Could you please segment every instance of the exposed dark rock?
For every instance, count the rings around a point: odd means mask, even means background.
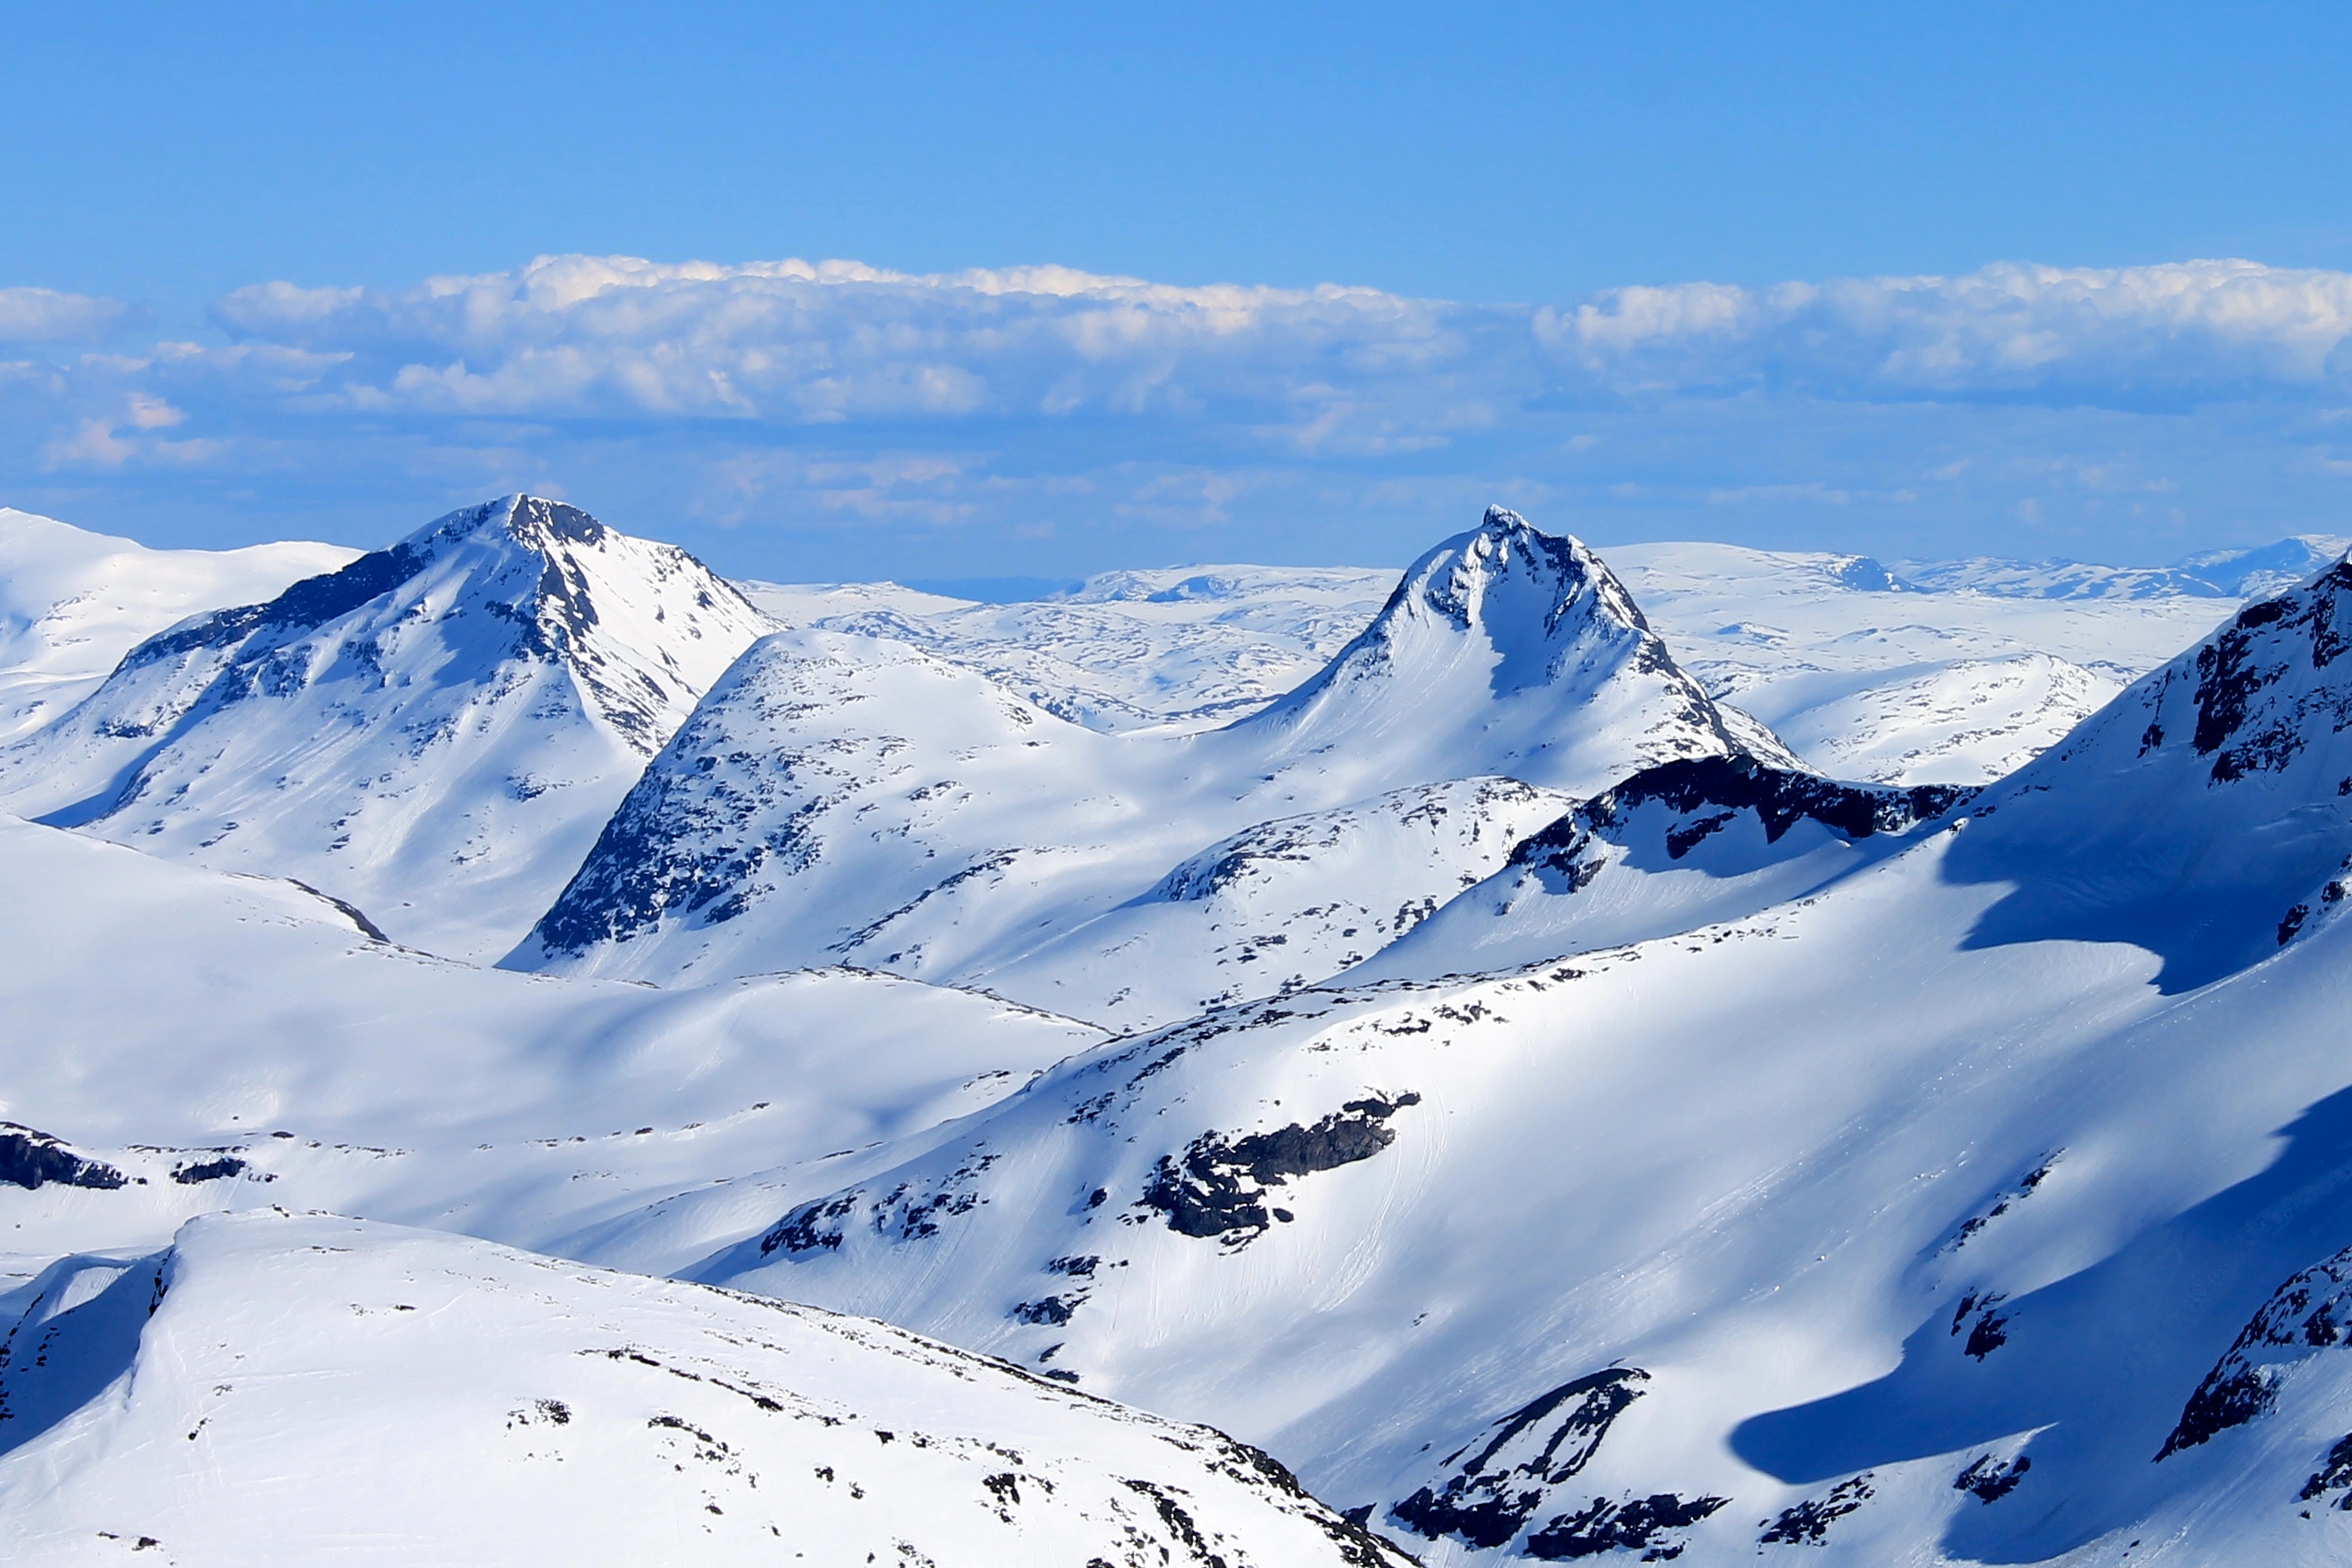
[[[760,1251],[766,1256],[781,1249],[791,1255],[820,1249],[837,1249],[842,1244],[844,1231],[840,1222],[855,1208],[858,1195],[852,1193],[800,1207],[761,1238]]]
[[[1674,760],[1642,771],[1518,842],[1507,864],[1538,870],[1554,882],[1557,892],[1575,892],[1590,883],[1606,862],[1594,841],[1611,841],[1638,808],[1656,801],[1684,819],[1665,830],[1664,845],[1669,859],[1679,860],[1746,811],[1761,822],[1767,843],[1775,843],[1800,821],[1811,821],[1849,840],[1903,831],[1948,814],[1979,793],[1975,787],[1947,785],[1904,787],[1842,783],[1738,756]]]
[[[1477,1548],[1490,1548],[1508,1543],[1546,1504],[1550,1490],[1565,1483],[1584,1469],[1620,1415],[1639,1397],[1649,1375],[1639,1368],[1613,1367],[1585,1375],[1553,1389],[1494,1423],[1494,1431],[1473,1456],[1468,1446],[1439,1461],[1451,1474],[1434,1487],[1424,1487],[1391,1509],[1390,1516],[1406,1528],[1433,1541],[1452,1532]]]
[[[1973,1461],[1953,1482],[1954,1489],[1969,1492],[1989,1504],[2005,1496],[2018,1486],[2031,1467],[2031,1458],[2020,1456],[2005,1466],[1988,1454]]]
[[[1641,1562],[1670,1561],[1682,1555],[1683,1543],[1662,1540],[1664,1532],[1696,1524],[1727,1505],[1728,1498],[1702,1496],[1685,1500],[1673,1493],[1661,1493],[1616,1503],[1596,1497],[1585,1510],[1555,1519],[1527,1539],[1526,1555],[1542,1561],[1573,1560],[1607,1552],[1643,1549]]]
[[[2047,1178],[2064,1152],[2061,1149],[2053,1152],[2033,1169],[2021,1176],[2014,1186],[2000,1194],[1985,1211],[1969,1218],[1961,1225],[1951,1239],[1938,1249],[1938,1252],[1956,1250],[1964,1246],[1993,1220],[2008,1213],[2015,1204],[2037,1190]],[[1964,1307],[1956,1316],[1954,1332],[1958,1333],[1958,1323],[1968,1309]]]
[[[126,1185],[126,1176],[115,1167],[79,1155],[55,1136],[11,1123],[0,1122],[0,1180],[32,1190],[49,1184],[108,1190],[120,1188]]]
[[[1213,1132],[1195,1138],[1181,1158],[1161,1156],[1139,1202],[1166,1215],[1171,1228],[1186,1236],[1203,1238],[1238,1236],[1244,1242],[1266,1229],[1274,1220],[1263,1200],[1268,1189],[1293,1177],[1331,1169],[1371,1157],[1392,1143],[1396,1134],[1384,1122],[1398,1109],[1418,1103],[1421,1096],[1409,1092],[1392,1100],[1374,1097],[1351,1102],[1309,1126],[1297,1124],[1230,1139]]]
[[[2293,1359],[2352,1341],[2352,1247],[2285,1281],[2252,1318],[2186,1402],[2180,1419],[2156,1457],[2159,1460],[2265,1415],[2275,1404],[2278,1372],[2265,1362]],[[2287,1356],[2267,1354],[2284,1350]]]
[[[2320,1468],[2308,1478],[2298,1494],[2298,1500],[2308,1501],[2315,1500],[2331,1491],[2345,1491],[2331,1506],[2352,1512],[2352,1435],[2339,1439],[2332,1446]]]
[[[1068,1323],[1077,1307],[1087,1299],[1082,1292],[1066,1296],[1047,1296],[1036,1301],[1018,1303],[1012,1311],[1012,1315],[1016,1321],[1032,1325],[1060,1325]]]
[[[1874,1493],[1870,1484],[1874,1472],[1866,1472],[1834,1486],[1825,1499],[1808,1499],[1783,1511],[1773,1521],[1766,1521],[1759,1544],[1789,1544],[1822,1542],[1832,1521],[1857,1511]]]
[[[210,1159],[196,1161],[176,1167],[171,1172],[173,1181],[184,1185],[194,1185],[215,1180],[232,1178],[243,1174],[249,1168],[248,1162],[233,1155],[220,1154]]]
[[[2244,608],[2227,628],[2199,650],[2196,659],[2198,716],[2191,745],[2200,755],[2214,755],[2210,779],[2224,784],[2257,772],[2283,769],[2305,745],[2305,704],[2263,705],[2260,695],[2306,657],[2312,669],[2325,669],[2352,643],[2346,628],[2347,589],[2352,589],[2352,563],[2340,562],[2305,587]]]

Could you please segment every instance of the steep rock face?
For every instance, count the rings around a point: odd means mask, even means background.
[[[0,755],[0,799],[13,810],[208,865],[297,877],[362,908],[396,939],[461,956],[493,956],[508,948],[554,892],[642,768],[728,663],[766,626],[742,597],[679,549],[623,536],[564,504],[516,496],[445,517],[394,546],[293,585],[271,601],[193,618],[133,647],[101,687],[62,720]]]
[[[667,981],[835,960],[992,989],[1100,1020],[1157,1022],[1213,999],[1312,982],[1369,950],[1370,909],[1392,934],[1407,907],[1430,908],[1497,866],[1504,840],[1528,826],[1541,791],[1589,793],[1664,758],[1748,754],[1771,743],[1735,739],[1722,712],[1677,671],[1612,577],[1581,547],[1499,511],[1423,559],[1372,624],[1316,679],[1262,715],[1203,735],[1101,734],[1065,721],[979,674],[895,643],[814,632],[778,635],[747,654],[656,761],[511,965]],[[1165,896],[1166,878],[1228,839],[1262,831],[1291,847],[1255,858],[1248,908]],[[1240,975],[1241,954],[1310,909],[1323,912],[1297,964],[1264,961],[1262,990]],[[1148,950],[1156,981],[1119,977]]]
[[[346,1562],[737,1564],[761,1561],[1021,1565],[1118,1562],[1406,1568],[1393,1546],[1319,1505],[1272,1458],[1222,1436],[1074,1394],[999,1364],[882,1325],[685,1285],[569,1265],[469,1239],[339,1218],[262,1213],[194,1220],[164,1253],[138,1259],[68,1258],[36,1281],[0,1354],[0,1549],[14,1562],[101,1562],[145,1550],[173,1563]],[[335,1397],[316,1396],[321,1367],[331,1367]]]
[[[1671,935],[1747,916],[1801,896],[1909,846],[1978,793],[1966,786],[1850,785],[1739,758],[1712,758],[1660,765],[1592,798],[1517,843],[1506,866],[1451,902],[1348,976],[1352,980],[1495,971]]]

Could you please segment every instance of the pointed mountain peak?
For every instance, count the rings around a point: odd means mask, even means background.
[[[1574,537],[1546,534],[1517,513],[1497,506],[1488,507],[1478,528],[1437,544],[1411,565],[1374,621],[1324,671],[1268,711],[1268,716],[1302,710],[1326,691],[1378,676],[1409,678],[1417,668],[1475,659],[1486,666],[1486,685],[1496,697],[1558,682],[1578,666],[1590,670],[1597,643],[1621,651],[1643,645],[1644,665],[1671,670],[1674,666],[1623,585],[1591,549]]]
[[[1507,507],[1489,507],[1476,528],[1445,540],[1415,560],[1373,622],[1317,675],[1235,730],[1285,734],[1289,747],[1389,757],[1402,747],[1426,754],[1418,770],[1434,778],[1447,768],[1500,774],[1572,791],[1596,790],[1643,767],[1683,758],[1785,751],[1760,731],[1754,740],[1738,737],[1705,691],[1677,666],[1619,578],[1579,538],[1546,533]]]
[[[437,547],[470,540],[502,546],[509,542],[542,555],[565,544],[600,546],[613,531],[593,516],[567,503],[519,492],[445,514],[409,534],[391,549],[432,553]]]
[[[1517,639],[1533,629],[1549,641],[1575,620],[1596,618],[1638,633],[1650,630],[1627,589],[1590,548],[1575,537],[1545,534],[1515,511],[1490,505],[1476,529],[1447,540],[1427,552],[1409,569],[1381,617],[1431,611],[1463,632],[1477,626]]]

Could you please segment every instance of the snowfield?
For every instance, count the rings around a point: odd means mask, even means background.
[[[2154,569],[1777,554],[1690,543],[1596,551],[1499,508],[1394,575],[1234,566],[1116,574],[1030,604],[979,605],[885,584],[737,587],[560,504],[514,496],[352,560],[256,554],[252,575],[21,525],[0,547],[25,625],[0,680],[47,681],[84,595],[117,556],[160,625],[110,611],[114,661],[0,753],[0,1540],[23,1561],[675,1562],[1254,1563],[2330,1563],[2352,1543],[2352,1071],[2342,1048],[2352,977],[2352,563],[2319,535]]]
[[[0,1445],[0,1542],[12,1562],[68,1563],[164,1563],[725,1564],[777,1561],[1002,1565],[1097,1562],[1150,1568],[1171,1562],[1402,1568],[1404,1557],[1307,1497],[1276,1462],[1227,1438],[1085,1397],[984,1359],[876,1323],[523,1254],[465,1238],[365,1222],[262,1212],[194,1218],[157,1255],[63,1259],[29,1287],[0,1377],[11,1418]]]

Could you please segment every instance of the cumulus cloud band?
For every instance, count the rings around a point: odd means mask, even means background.
[[[892,519],[961,529],[975,542],[961,571],[991,570],[1060,528],[1238,530],[1226,550],[1256,550],[1263,532],[1393,519],[1395,545],[1314,547],[1322,559],[1403,559],[1444,518],[1498,497],[1598,535],[1746,531],[1758,541],[1893,550],[1885,531],[1935,526],[1966,543],[1903,542],[1909,553],[1981,552],[2007,527],[2018,554],[2097,549],[2124,559],[2166,559],[2242,528],[2337,530],[2352,465],[2352,274],[2217,259],[2100,270],[2001,263],[1962,276],[1625,287],[1570,305],[1475,305],[1347,287],[1180,286],[1046,266],[918,276],[851,262],[672,263],[560,255],[502,272],[431,278],[408,288],[246,287],[214,308],[222,340],[121,351],[0,354],[0,468],[22,505],[47,484],[120,495],[146,476],[159,509],[214,485],[224,512],[278,495],[345,495],[363,481],[402,509],[519,487],[587,486],[719,528],[760,521],[806,532]],[[117,301],[0,289],[0,340],[121,342],[132,318]],[[2093,533],[2141,539],[2154,528],[2179,545],[2084,544]],[[1149,559],[1204,559],[1171,538]]]
[[[2105,270],[2000,264],[1960,277],[1881,277],[1748,287],[1706,283],[1618,288],[1570,308],[1476,307],[1351,287],[1179,287],[1049,267],[911,276],[846,261],[658,264],[635,258],[564,256],[498,274],[436,278],[402,292],[256,285],[221,300],[216,319],[241,341],[326,358],[311,392],[316,406],[433,413],[684,416],[819,423],[870,418],[1229,413],[1249,406],[1305,432],[1335,409],[1439,429],[1491,419],[1497,405],[1540,395],[1617,398],[1771,389],[1858,400],[2041,396],[2073,403],[2343,392],[2351,368],[2352,275],[2223,259]]]

